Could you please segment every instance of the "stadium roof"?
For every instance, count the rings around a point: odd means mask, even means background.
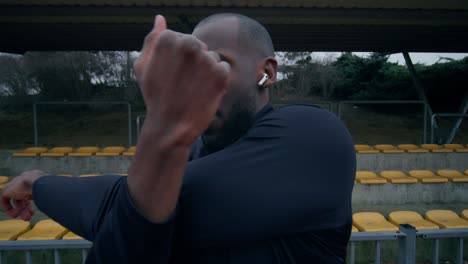
[[[396,52],[406,51],[435,52],[468,52],[468,1],[462,0],[285,0],[114,0],[0,0],[0,52],[22,52],[30,50],[139,50],[144,37],[151,27],[155,14],[162,14],[167,17],[170,28],[188,33],[200,19],[214,13],[227,12],[241,13],[254,18],[264,24],[272,35],[276,50],[305,51],[373,51]]]

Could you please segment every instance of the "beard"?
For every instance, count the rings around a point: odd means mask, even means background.
[[[206,149],[211,153],[221,150],[235,142],[247,132],[254,122],[256,111],[255,97],[251,95],[234,103],[229,113],[225,123],[221,129],[215,133],[209,132],[206,131],[202,136],[202,140]]]

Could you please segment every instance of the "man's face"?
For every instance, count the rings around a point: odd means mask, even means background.
[[[227,91],[215,116],[209,127],[202,136],[204,142],[207,148],[213,151],[221,149],[232,143],[242,136],[251,125],[256,111],[256,67],[255,60],[245,51],[240,49],[238,37],[238,21],[234,18],[224,18],[209,22],[198,27],[194,30],[193,35],[205,43],[210,51],[215,51],[220,55],[221,59],[229,63],[231,67],[231,71],[228,81]]]

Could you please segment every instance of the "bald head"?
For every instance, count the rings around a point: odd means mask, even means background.
[[[229,19],[235,19],[238,23],[237,27],[238,27],[237,43],[240,49],[244,51],[249,53],[259,59],[267,57],[274,57],[274,49],[272,41],[270,36],[267,30],[261,24],[254,20],[246,16],[238,14],[230,13],[222,13],[209,16],[201,21],[199,23],[195,28],[195,30],[203,25],[212,23],[216,23],[222,20]]]

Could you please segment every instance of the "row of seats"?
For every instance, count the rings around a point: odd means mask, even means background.
[[[450,181],[453,182],[468,182],[468,169],[463,173],[457,170],[439,170],[435,173],[429,170],[412,170],[407,173],[400,171],[393,170],[391,171],[382,171],[378,174],[372,171],[357,171],[356,174],[355,182],[363,184],[379,184],[392,183],[396,184],[405,183],[414,183],[418,182],[425,183],[442,183]]]
[[[401,144],[396,146],[388,144],[379,144],[372,147],[369,145],[355,145],[356,153],[363,154],[391,153],[426,153],[430,152],[435,153],[442,153],[459,152],[468,153],[468,145],[456,144],[446,144],[442,145],[432,144],[423,144],[419,146],[412,144]]]
[[[18,157],[33,157],[37,156],[48,157],[54,157],[73,156],[77,157],[92,156],[117,156],[121,155],[128,156],[133,156],[136,151],[136,147],[134,146],[127,149],[127,148],[120,146],[115,146],[105,147],[101,149],[99,147],[91,146],[86,146],[75,149],[71,147],[56,147],[49,149],[42,147],[32,147],[24,149],[22,152],[17,152],[13,153],[13,156]]]
[[[468,209],[463,211],[460,216],[450,210],[431,210],[426,212],[424,219],[419,213],[412,211],[399,211],[391,212],[388,217],[388,221],[382,214],[375,212],[362,212],[353,214],[353,225],[352,232],[371,232],[394,231],[399,231],[398,225],[403,224],[410,224],[418,230],[433,229],[465,228],[468,228]]]
[[[31,223],[26,221],[15,219],[7,220],[0,221],[0,241],[17,240],[45,240],[68,239],[83,239],[83,238],[67,230],[67,229],[56,222],[50,219],[41,220],[32,227]]]

